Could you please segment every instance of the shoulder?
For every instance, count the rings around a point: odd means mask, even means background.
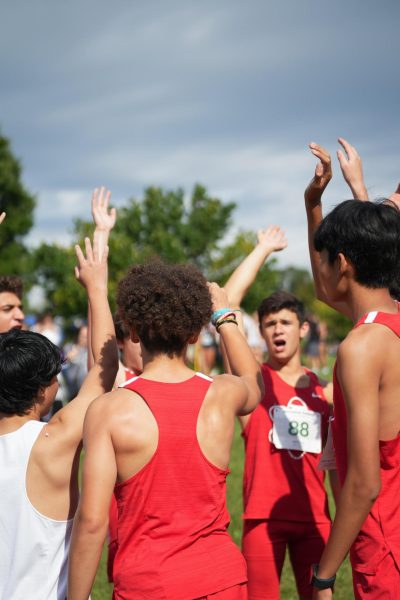
[[[110,392],[103,394],[94,400],[89,407],[86,414],[85,422],[94,422],[103,428],[111,425],[122,416],[132,412],[138,404],[138,400],[141,400],[141,396],[133,391],[122,388],[118,388]]]
[[[339,346],[337,356],[338,362],[342,363],[347,360],[352,363],[356,363],[362,361],[373,362],[381,359],[384,353],[388,341],[391,337],[391,333],[389,329],[379,324],[372,323],[367,325],[361,325],[351,331]]]
[[[208,396],[211,401],[218,403],[226,407],[232,407],[234,411],[246,400],[248,391],[245,384],[240,377],[228,374],[223,374],[215,377],[212,385],[209,390]]]

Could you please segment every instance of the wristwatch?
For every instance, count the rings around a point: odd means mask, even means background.
[[[319,565],[317,564],[313,564],[312,567],[313,574],[311,582],[312,586],[316,588],[321,590],[328,589],[333,589],[336,578],[336,573],[333,577],[323,579],[317,576]]]

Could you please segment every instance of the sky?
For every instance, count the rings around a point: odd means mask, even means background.
[[[102,184],[111,190],[114,206],[121,206],[132,196],[140,198],[146,186],[155,185],[170,189],[183,187],[188,196],[196,181],[204,185],[212,195],[237,203],[230,238],[240,229],[253,230],[276,223],[286,231],[289,247],[279,255],[279,265],[308,266],[303,193],[316,164],[307,147],[310,140],[323,144],[333,155],[334,178],[325,195],[326,209],[351,196],[341,177],[336,157],[338,135],[346,138],[357,147],[363,159],[366,183],[371,197],[388,196],[400,180],[400,35],[400,3],[396,0],[336,0],[251,0],[245,3],[236,0],[202,1],[71,0],[67,2],[14,0],[2,3],[0,11],[0,131],[11,140],[13,152],[22,161],[24,185],[37,197],[35,224],[27,240],[32,246],[42,241],[69,244],[74,217],[90,218],[91,189]]]

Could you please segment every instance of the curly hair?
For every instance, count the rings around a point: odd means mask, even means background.
[[[117,294],[117,304],[119,312],[129,328],[133,327],[146,349],[154,353],[163,353],[169,356],[180,355],[191,337],[199,333],[202,327],[209,321],[212,311],[211,298],[206,281],[202,274],[192,265],[170,265],[157,260],[145,264],[132,266],[124,278],[119,282]]]
[[[22,415],[27,414],[36,401],[40,388],[47,387],[53,379],[61,370],[62,360],[60,349],[41,334],[29,331],[22,331],[13,329],[6,333],[0,334],[0,412],[11,415]]]
[[[0,276],[0,293],[7,292],[13,293],[20,299],[22,299],[23,291],[23,283],[21,278],[17,276],[11,275],[9,276]]]

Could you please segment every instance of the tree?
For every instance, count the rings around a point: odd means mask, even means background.
[[[1,274],[26,274],[29,270],[28,251],[21,240],[29,231],[33,224],[33,214],[35,206],[35,198],[26,190],[21,181],[21,167],[19,162],[14,156],[11,149],[9,140],[0,134],[0,213],[5,210],[7,217],[0,229],[1,263]]]
[[[189,200],[185,201],[183,189],[167,191],[157,187],[150,187],[145,190],[143,200],[130,199],[125,207],[119,208],[117,223],[109,240],[110,250],[109,266],[110,282],[110,299],[114,300],[117,282],[123,275],[129,265],[157,256],[168,262],[191,262],[197,265],[206,276],[211,272],[214,258],[220,249],[221,241],[231,224],[231,216],[235,207],[233,203],[224,204],[219,199],[211,197],[203,186],[196,184]],[[84,314],[84,307],[77,286],[73,282],[73,251],[54,245],[42,244],[34,253],[34,266],[51,304],[57,304],[57,313],[66,317]],[[93,226],[91,222],[76,220],[75,225],[76,242],[81,243],[84,237],[92,234]]]

